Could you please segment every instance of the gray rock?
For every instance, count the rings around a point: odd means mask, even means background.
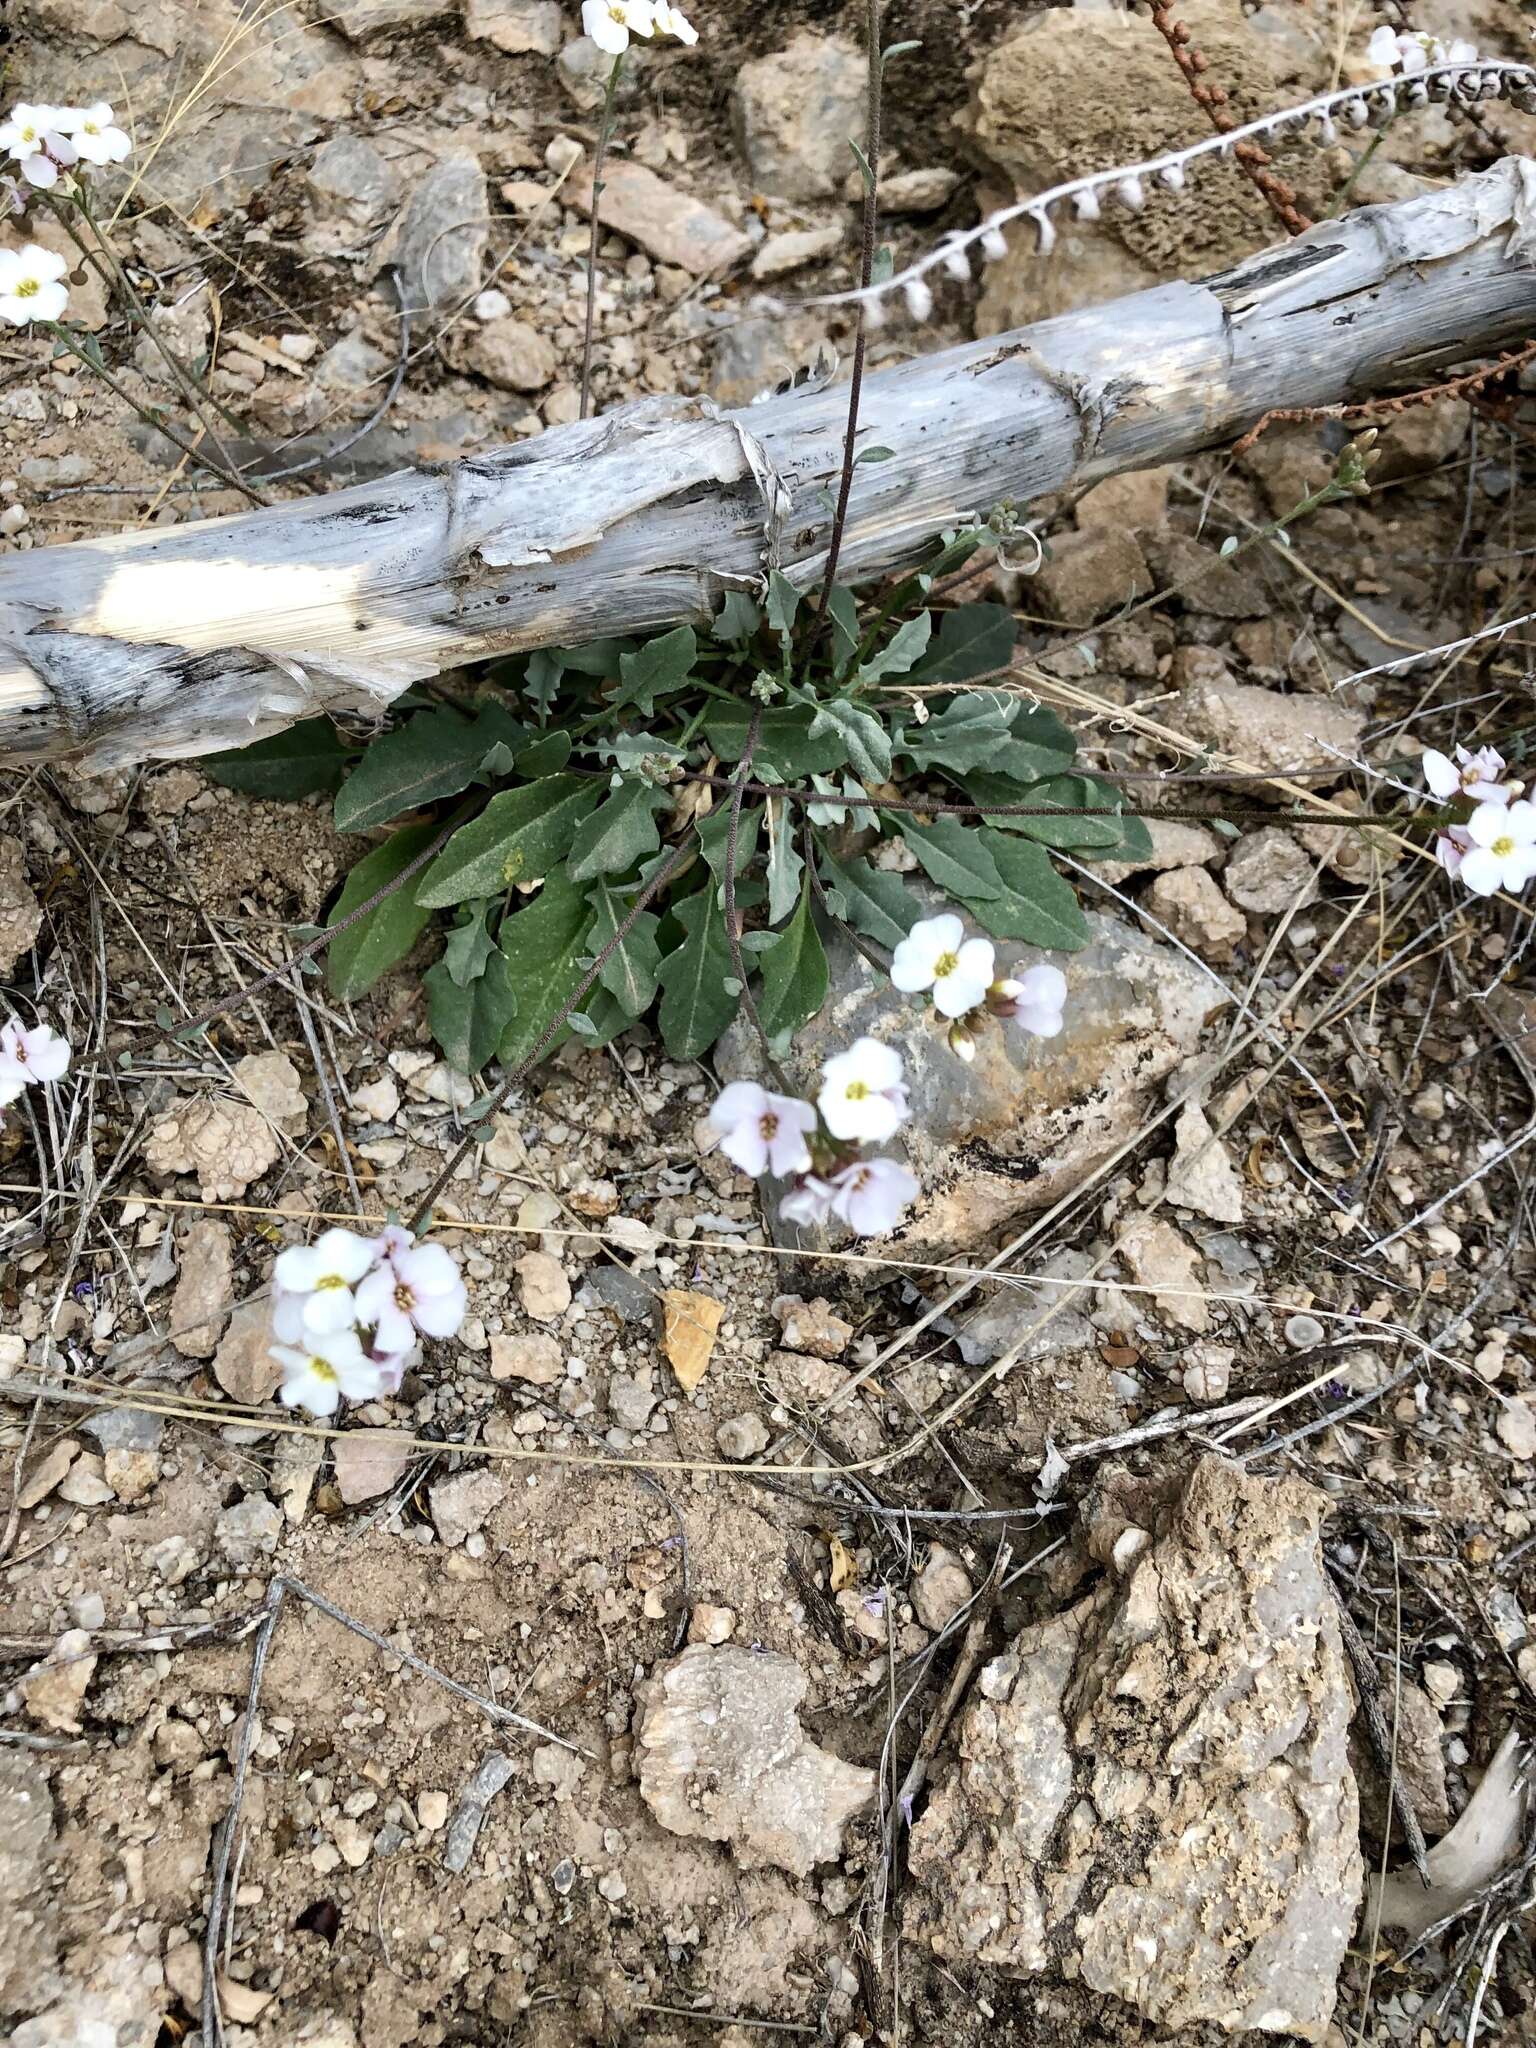
[[[272,1327],[272,1300],[265,1294],[241,1302],[233,1312],[229,1325],[214,1357],[213,1371],[218,1384],[234,1403],[247,1407],[258,1407],[269,1400],[281,1380],[281,1366],[271,1355],[271,1345],[276,1341]]]
[[[806,1739],[797,1713],[808,1680],[793,1658],[732,1645],[693,1644],[658,1668],[652,1678],[636,1687],[635,1768],[642,1796],[660,1824],[675,1835],[727,1842],[743,1867],[776,1866],[799,1876],[842,1853],[844,1827],[874,1796],[875,1774],[843,1762]]]
[[[1148,1091],[1194,1051],[1205,1020],[1229,1000],[1217,983],[1170,949],[1106,915],[1089,914],[1090,944],[1079,953],[1054,956],[1068,979],[1064,1030],[1054,1039],[1040,1039],[1016,1028],[986,1030],[968,1067],[950,1051],[929,1007],[898,993],[842,939],[829,943],[829,1000],[795,1040],[787,1064],[791,1077],[810,1096],[822,1061],[864,1033],[894,1045],[903,1055],[914,1114],[888,1151],[906,1156],[923,1192],[901,1239],[904,1256],[964,1249],[1057,1199],[1120,1145],[1144,1112]],[[756,1077],[759,1052],[750,1028],[737,1023],[721,1042],[716,1063],[723,1079]],[[1026,946],[1003,942],[997,947],[998,975],[1014,975],[1050,956]],[[911,883],[913,920],[945,907],[934,890]]]
[[[314,210],[320,215],[339,216],[361,227],[383,218],[399,198],[400,178],[383,154],[363,137],[343,133],[326,142],[316,153],[306,181]]]
[[[610,1383],[608,1391],[608,1407],[613,1420],[623,1428],[634,1430],[644,1429],[647,1425],[658,1398],[655,1392],[643,1386],[637,1380],[617,1375]]]
[[[832,196],[841,186],[850,163],[849,140],[863,143],[865,128],[866,66],[864,56],[851,42],[800,31],[782,49],[742,66],[732,98],[732,115],[737,142],[757,190],[774,196],[801,201]]]
[[[603,227],[617,232],[662,264],[680,269],[694,277],[706,276],[741,261],[751,250],[749,238],[709,205],[672,185],[641,163],[619,161],[605,168],[598,214]],[[565,190],[569,203],[590,217],[592,202],[592,172],[590,166],[574,173]]]
[[[960,1733],[962,1763],[939,1787],[912,1834],[907,1934],[939,1957],[1023,1976],[1047,1972],[1121,1999],[1158,2027],[1278,2032],[1323,2041],[1362,1887],[1356,1792],[1346,1753],[1351,1693],[1316,1536],[1325,1498],[1297,1482],[1259,1479],[1208,1456],[1149,1532],[1127,1528],[1112,1546],[1113,1567],[1095,1592],[1065,1613],[1021,1631],[1005,1654],[984,1667]]]
[[[233,1236],[228,1225],[214,1218],[200,1218],[187,1226],[181,1241],[181,1273],[171,1304],[169,1323],[170,1342],[184,1357],[209,1358],[215,1353],[233,1302]]]
[[[80,1424],[80,1433],[92,1438],[103,1452],[110,1450],[135,1450],[153,1452],[160,1447],[164,1430],[164,1418],[157,1413],[125,1406],[118,1406],[100,1411]]]
[[[277,1505],[264,1494],[253,1493],[220,1514],[215,1525],[215,1541],[232,1563],[240,1567],[254,1562],[257,1558],[274,1552],[283,1528],[283,1515]]]
[[[464,19],[466,33],[474,40],[488,40],[505,54],[536,54],[553,57],[560,51],[565,33],[561,9],[556,0],[465,0]]]
[[[970,1576],[960,1558],[941,1544],[931,1544],[924,1563],[912,1582],[912,1601],[919,1623],[936,1633],[942,1630],[971,1598],[974,1589]]]
[[[1232,849],[1223,876],[1228,897],[1244,911],[1261,914],[1283,914],[1294,907],[1311,901],[1316,893],[1312,859],[1293,837],[1278,828],[1268,827],[1242,836]]]
[[[884,213],[902,215],[926,214],[939,210],[952,197],[960,182],[959,173],[947,167],[937,166],[902,171],[881,180],[879,195],[880,210]]]
[[[399,267],[406,302],[412,311],[450,307],[473,297],[479,290],[488,238],[490,205],[485,177],[476,156],[465,154],[444,157],[415,187],[389,239],[387,258]]]
[[[750,304],[718,337],[713,348],[709,386],[710,395],[724,406],[744,406],[787,380],[812,361],[826,337],[825,327],[814,314],[768,315],[755,319]]]
[[[604,1264],[593,1268],[577,1297],[584,1301],[592,1296],[619,1316],[621,1321],[635,1323],[652,1321],[657,1305],[657,1296],[655,1286],[648,1286],[641,1276],[622,1266]]]
[[[612,70],[613,58],[584,35],[563,46],[558,56],[556,70],[558,82],[576,107],[584,112],[595,112],[601,107]],[[639,95],[644,74],[649,65],[649,54],[640,43],[632,42],[626,56],[616,93],[616,102],[621,105],[633,103]]]
[[[202,1562],[202,1553],[184,1534],[174,1534],[144,1548],[145,1564],[170,1586],[180,1586]]]
[[[834,223],[824,227],[785,232],[768,237],[759,248],[751,263],[751,275],[758,280],[767,280],[788,274],[834,255],[845,245],[846,233],[842,223]]]
[[[1169,588],[1177,594],[1187,611],[1228,619],[1248,619],[1268,616],[1274,607],[1259,572],[1244,562],[1226,560],[1213,548],[1175,531],[1166,530],[1146,535],[1147,554],[1160,588]]]
[[[0,1750],[0,1915],[7,1935],[0,1947],[0,2008],[15,2013],[33,2002],[40,1980],[53,1963],[60,1928],[57,1901],[50,1897],[46,1873],[55,1833],[52,1798],[43,1760],[25,1751]]]
[[[210,214],[222,214],[245,204],[267,185],[285,158],[312,144],[322,130],[317,119],[274,105],[261,107],[220,106],[178,127],[155,157],[153,174],[157,197],[181,215],[203,209]]]
[[[339,0],[327,15],[350,40],[360,42],[382,34],[421,27],[454,11],[452,0]]]
[[[429,1490],[429,1506],[439,1539],[446,1545],[454,1546],[479,1529],[506,1497],[508,1483],[496,1472],[482,1466],[437,1482]]]
[[[750,1411],[722,1423],[716,1430],[716,1441],[723,1457],[734,1461],[743,1462],[759,1454],[766,1449],[770,1440],[768,1429],[760,1416]]]

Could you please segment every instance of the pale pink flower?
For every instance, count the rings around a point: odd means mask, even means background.
[[[1460,862],[1459,879],[1477,895],[1490,895],[1501,888],[1519,892],[1536,872],[1536,804],[1521,799],[1508,804],[1483,803],[1474,811],[1465,828],[1473,845]]]
[[[886,1156],[853,1163],[832,1177],[830,1209],[859,1236],[882,1235],[896,1226],[904,1209],[917,1197],[920,1184],[906,1168]]]
[[[372,1350],[383,1357],[404,1359],[421,1335],[441,1339],[457,1334],[467,1311],[467,1290],[452,1255],[442,1245],[416,1243],[406,1231],[391,1226],[379,1238],[380,1262],[356,1287],[354,1297],[355,1320],[374,1331]]]
[[[963,920],[952,912],[917,921],[893,953],[891,972],[893,985],[902,992],[913,993],[931,989],[934,1005],[940,1014],[954,1019],[982,1003],[995,970],[995,948],[988,939],[966,939]]]
[[[1437,750],[1425,750],[1422,765],[1425,782],[1431,793],[1443,800],[1463,794],[1477,802],[1508,803],[1514,794],[1502,780],[1505,767],[1504,758],[1490,745],[1471,752],[1458,745],[1454,759]]]
[[[804,1171],[812,1163],[805,1135],[816,1128],[816,1110],[804,1101],[772,1093],[753,1082],[733,1082],[723,1089],[711,1108],[707,1119],[710,1129],[720,1137],[720,1150],[742,1171],[756,1178],[767,1171],[782,1178]]]
[[[993,983],[988,992],[988,1007],[999,1017],[1017,1022],[1033,1034],[1052,1038],[1062,1031],[1067,986],[1064,974],[1052,964],[1042,963],[1028,969],[1019,979],[1007,979]]]
[[[44,1024],[26,1028],[16,1019],[11,1019],[0,1030],[0,1103],[16,1099],[27,1085],[57,1081],[67,1070],[71,1055],[69,1043]]]
[[[780,1201],[779,1214],[783,1221],[806,1227],[816,1226],[825,1222],[830,1213],[834,1190],[827,1181],[812,1175],[805,1175],[795,1188],[786,1193]]]
[[[824,1064],[817,1104],[829,1132],[840,1140],[880,1143],[892,1137],[909,1112],[900,1053],[865,1035]]]

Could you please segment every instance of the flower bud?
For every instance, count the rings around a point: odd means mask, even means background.
[[[951,1051],[966,1064],[974,1062],[977,1045],[976,1039],[963,1020],[956,1020],[950,1027],[947,1041]]]
[[[1001,229],[995,226],[988,226],[980,236],[980,244],[984,257],[989,261],[1000,261],[1007,256],[1007,244]]]
[[[1018,1000],[1024,992],[1021,984],[1017,979],[1007,978],[993,981],[987,992],[986,1008],[993,1015],[1006,1019],[1014,1016]]]

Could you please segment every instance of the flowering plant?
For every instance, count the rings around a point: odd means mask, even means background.
[[[421,1337],[448,1338],[459,1330],[467,1310],[467,1292],[451,1254],[443,1246],[415,1242],[407,1231],[392,1225],[370,1238],[341,1227],[329,1229],[311,1246],[292,1247],[280,1254],[274,1266],[271,1357],[282,1367],[281,1401],[323,1417],[334,1414],[342,1399],[364,1401],[397,1389]]]
[[[1536,805],[1524,799],[1524,783],[1504,777],[1505,759],[1492,745],[1472,751],[1458,745],[1453,758],[1435,749],[1423,753],[1422,768],[1427,789],[1463,815],[1440,827],[1434,852],[1441,867],[1475,894],[1487,896],[1501,890],[1520,892],[1536,873]]]
[[[42,1024],[27,1028],[17,1019],[11,1018],[0,1029],[0,1109],[18,1099],[27,1087],[57,1081],[66,1073],[70,1062],[71,1049],[67,1041]]]

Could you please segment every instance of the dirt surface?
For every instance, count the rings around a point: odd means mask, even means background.
[[[1378,1692],[1432,1841],[1461,1810],[1508,1730],[1536,1727],[1536,1321],[1531,1320],[1529,903],[1472,901],[1414,849],[1294,816],[1262,782],[1214,830],[1158,820],[1153,864],[1083,880],[1087,907],[1131,922],[1213,989],[1201,1036],[1179,1042],[998,1279],[969,1284],[997,1234],[813,1263],[772,1244],[754,1186],[700,1142],[714,1075],[668,1061],[647,1029],[551,1060],[458,1169],[437,1212],[470,1288],[469,1323],[337,1432],[305,1428],[273,1403],[258,1306],[277,1251],[333,1219],[411,1211],[473,1120],[476,1089],[436,1059],[411,962],[353,1007],[292,976],[231,1011],[194,1049],[170,1029],[289,955],[360,853],[321,800],[261,802],[162,763],[107,778],[39,772],[0,787],[0,939],[14,938],[5,1007],[37,1004],[78,1048],[72,1087],[0,1128],[0,2018],[21,2048],[199,2048],[203,1952],[221,1829],[247,1742],[218,1979],[229,2048],[824,2040],[1027,2044],[1288,2037],[1249,2002],[1223,2020],[1196,1969],[1160,2021],[1101,1955],[1084,1976],[1062,1928],[1017,1975],[1018,1940],[931,1940],[934,1897],[986,1865],[1045,1888],[1080,1856],[1068,1823],[1022,1858],[1004,1809],[977,1814],[1008,1646],[1136,1636],[1131,1560],[1182,1488],[1218,1452],[1306,1508],[1303,1572],[1322,1619],[1279,1658],[1328,1732],[1332,1871],[1404,1859],[1358,1697]],[[357,0],[336,7],[16,0],[7,82],[16,94],[131,104],[142,174],[115,229],[146,299],[208,363],[238,454],[317,466],[267,490],[293,496],[574,418],[588,225],[561,193],[596,132],[558,51],[500,48],[488,28],[558,8]],[[1296,729],[1342,735],[1311,788],[1340,805],[1388,810],[1426,747],[1497,740],[1528,781],[1529,628],[1395,679],[1354,672],[1532,608],[1523,477],[1536,410],[1512,377],[1473,407],[1447,399],[1384,420],[1376,489],[1222,565],[1218,540],[1287,518],[1343,444],[1337,421],[1274,427],[1256,445],[1038,509],[1049,556],[1037,579],[988,568],[976,584],[1015,605],[1035,687],[1078,729],[1087,765],[1139,774],[1283,761]],[[740,70],[809,36],[857,48],[863,9],[814,0],[698,12],[699,48],[649,53],[618,124],[622,150],[746,237],[753,253],[713,278],[605,236],[595,386],[599,406],[671,389],[744,402],[850,338],[837,315],[755,313],[751,260],[780,235],[840,227],[835,251],[771,283],[797,296],[850,279],[857,187],[789,201],[759,190],[731,106]],[[949,197],[889,224],[898,261],[1026,178],[1086,167],[1201,122],[1145,17],[894,0],[883,40],[924,44],[888,65],[887,174],[953,169]],[[663,1824],[643,1793],[638,1716],[684,1644],[793,1659],[803,1738],[881,1788],[813,1869]],[[0,546],[20,549],[239,509],[81,371],[7,329],[0,356]],[[1530,2039],[1536,1992],[1518,1885],[1402,1963],[1358,1921],[1303,2005],[1312,2040],[1464,2040],[1481,1972],[1480,2040]],[[1172,198],[1041,261],[1021,245],[969,287],[946,285],[929,332],[882,331],[875,362],[1234,258],[1279,232],[1228,166],[1185,213]],[[1354,6],[1191,6],[1242,105],[1277,104],[1351,75],[1371,24]],[[1432,111],[1288,164],[1310,209],[1425,189],[1525,138],[1497,105],[1473,128]],[[428,222],[470,283],[401,320],[403,217],[452,159],[484,181],[484,214]],[[1158,1594],[1172,1696],[1211,1706],[1204,1629],[1257,1606],[1171,1562]],[[1096,1797],[1095,1744],[1132,1770],[1152,1739],[1122,1697],[1081,1675],[1074,1790]],[[724,1310],[703,1381],[686,1393],[662,1350],[664,1289],[703,1295]],[[1214,1910],[1239,1977],[1265,1885],[1237,1852]],[[168,401],[152,349],[103,316],[101,347],[135,397]],[[1520,52],[1515,11],[1443,6],[1421,24]],[[1136,1047],[1111,1043],[1052,1114],[1073,1112],[1135,1079]],[[1215,1764],[1194,1791],[1157,1790],[1185,1826],[1227,1812]],[[1156,1859],[1134,1812],[1116,1839],[1127,1891]],[[978,1160],[959,1143],[934,1167],[958,1216]],[[1368,1679],[1345,1677],[1330,1585],[1359,1629]],[[1003,1538],[1011,1550],[970,1651],[959,1648]],[[969,1654],[965,1713],[946,1734],[939,1703]],[[1120,617],[1128,548],[1152,600]],[[924,1840],[920,1895],[908,1902],[905,1829]],[[461,1803],[496,1756],[477,1833]],[[252,1656],[286,1584],[258,1690]],[[1353,1778],[1331,1756],[1349,1717]]]

